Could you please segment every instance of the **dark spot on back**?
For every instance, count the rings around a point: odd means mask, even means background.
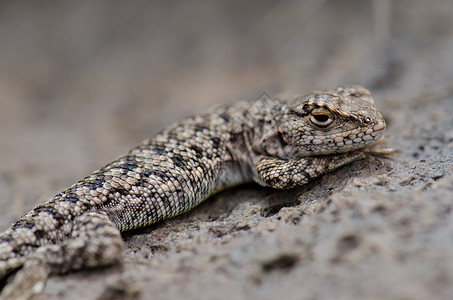
[[[189,148],[192,149],[194,151],[197,158],[202,158],[203,156],[203,149],[202,149],[199,147],[195,145],[193,145]]]
[[[204,131],[202,130],[207,129],[207,127],[201,124],[196,124],[194,130],[195,132]]]
[[[26,223],[26,221],[24,220],[20,220],[16,222],[15,222],[12,227],[13,231],[14,230],[18,228],[23,227]]]
[[[229,122],[230,120],[230,116],[225,112],[223,112],[223,113],[219,115],[225,122]]]
[[[221,139],[217,137],[211,137],[211,141],[213,142],[213,148],[219,148],[219,147],[221,143]]]
[[[142,173],[141,174],[142,176],[147,178],[148,177],[152,175],[153,173],[154,175],[154,173],[153,169],[144,169]]]
[[[57,226],[61,226],[63,223],[64,225],[65,217],[56,210],[55,208],[56,207],[50,206],[55,204],[53,203],[46,203],[48,204],[41,205],[34,209],[34,212],[38,213],[46,212],[50,214],[58,223]]]
[[[184,158],[179,154],[174,154],[174,155],[175,156],[171,157],[171,159],[178,168],[184,168],[185,166]]]
[[[34,233],[35,237],[38,239],[40,239],[44,237],[45,236],[45,232],[42,230],[36,230]]]
[[[165,150],[165,145],[161,144],[155,144],[153,148],[153,149],[156,153],[160,155],[164,155],[166,153]]]
[[[75,195],[77,194],[75,194],[71,192],[72,193],[68,193],[63,199],[62,197],[62,201],[66,201],[74,204],[78,203],[80,201],[78,197]]]
[[[102,175],[98,178],[87,183],[88,187],[92,190],[96,190],[98,188],[103,186],[105,182],[105,181]]]
[[[36,226],[35,225],[35,224],[31,222],[27,221],[23,226],[24,228],[31,229]]]
[[[128,194],[127,190],[123,188],[112,188],[109,190],[111,194],[114,194],[118,193],[123,196]]]
[[[0,243],[10,243],[14,241],[14,238],[13,238],[9,236],[5,237],[0,238]]]
[[[154,173],[157,176],[165,180],[169,179],[168,178],[167,174],[164,172],[159,170],[155,170]]]
[[[130,171],[131,171],[135,170],[138,166],[138,165],[135,159],[133,158],[128,157],[127,161],[123,164],[118,167],[122,169],[123,169],[123,175],[125,175]]]

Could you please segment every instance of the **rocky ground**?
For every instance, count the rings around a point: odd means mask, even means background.
[[[0,229],[4,229],[18,217],[61,190],[123,153],[144,138],[152,135],[173,121],[212,105],[256,96],[265,91],[272,95],[297,93],[349,83],[361,84],[371,89],[388,122],[387,144],[400,152],[388,159],[370,157],[322,177],[300,189],[289,191],[279,191],[248,185],[218,194],[191,212],[164,223],[139,235],[127,236],[127,249],[123,264],[106,269],[87,271],[52,277],[40,299],[302,299],[450,299],[453,291],[453,6],[449,0],[351,1],[133,1],[75,1],[1,1],[0,10]]]

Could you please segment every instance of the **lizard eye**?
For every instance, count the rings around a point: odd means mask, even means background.
[[[311,111],[310,119],[313,124],[320,127],[325,127],[329,125],[333,122],[334,118],[333,114],[328,110],[320,107],[321,108],[316,108]]]

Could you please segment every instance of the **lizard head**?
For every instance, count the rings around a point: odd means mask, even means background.
[[[361,86],[340,86],[332,90],[317,91],[302,97],[297,97],[288,102],[278,120],[278,149],[275,154],[285,158],[289,158],[347,152],[357,150],[374,144],[382,135],[386,125],[382,115],[376,108],[370,92]]]

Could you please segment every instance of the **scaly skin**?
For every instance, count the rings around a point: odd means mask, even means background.
[[[244,101],[218,108],[186,119],[174,124],[151,139],[146,140],[122,157],[90,175],[27,214],[0,235],[0,277],[9,276],[13,270],[20,268],[12,281],[5,287],[2,295],[2,299],[26,299],[41,291],[49,275],[79,269],[109,265],[117,261],[122,255],[123,244],[121,232],[149,225],[182,213],[194,207],[216,192],[236,185],[254,181],[266,186],[282,189],[297,187],[320,175],[365,157],[365,149],[376,142],[384,131],[385,123],[381,114],[376,108],[369,91],[359,86],[341,86],[333,90],[319,91],[287,101],[266,97],[253,101]]]

